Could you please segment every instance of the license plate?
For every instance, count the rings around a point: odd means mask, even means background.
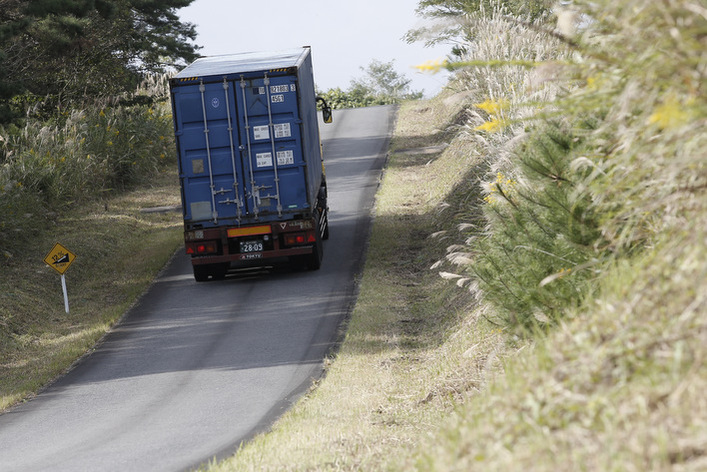
[[[262,252],[264,249],[262,241],[240,241],[240,252],[245,253]]]

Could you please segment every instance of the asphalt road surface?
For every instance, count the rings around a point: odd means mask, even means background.
[[[331,237],[325,242],[322,268],[318,271],[294,271],[283,269],[245,271],[230,275],[223,281],[195,283],[189,260],[180,250],[140,302],[91,354],[36,398],[0,416],[0,471],[129,471],[184,470],[233,453],[238,444],[267,429],[323,372],[323,360],[340,339],[342,326],[356,299],[355,275],[360,270],[371,219],[371,211],[394,122],[394,109],[386,106],[335,112],[333,125],[321,125],[329,190]]]

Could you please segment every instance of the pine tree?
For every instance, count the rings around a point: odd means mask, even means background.
[[[11,99],[23,94],[42,97],[50,96],[57,103],[104,95],[113,95],[132,88],[144,73],[162,71],[177,63],[194,60],[197,47],[191,43],[196,37],[194,26],[180,22],[176,10],[188,5],[194,0],[36,0],[28,2],[17,0],[0,0],[0,122],[12,120]],[[20,102],[14,115],[24,107]]]

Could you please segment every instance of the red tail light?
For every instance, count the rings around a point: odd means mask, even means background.
[[[210,254],[218,252],[218,246],[216,241],[210,241],[212,242],[192,243],[188,243],[186,246],[186,253],[190,255],[203,255]]]
[[[307,243],[306,235],[303,233],[295,233],[293,234],[287,234],[285,237],[285,245],[289,246],[305,244]]]

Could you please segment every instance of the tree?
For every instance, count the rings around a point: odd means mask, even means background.
[[[113,95],[131,89],[145,73],[162,71],[182,61],[192,61],[196,56],[196,46],[190,43],[196,38],[195,26],[179,22],[176,10],[190,4],[194,0],[36,0],[28,2],[17,0],[0,0],[0,122],[12,119],[10,103],[12,98],[24,93],[40,96],[51,96],[54,102],[80,100],[87,96]]]
[[[489,15],[497,8],[502,8],[510,15],[524,19],[530,22],[540,22],[545,21],[550,17],[555,0],[420,0],[416,11],[419,16],[430,19],[447,19],[460,20],[469,15],[481,13]],[[403,38],[406,42],[411,43],[421,41],[428,45],[443,43],[450,43],[454,45],[451,51],[452,55],[459,56],[464,53],[463,47],[459,47],[460,38],[467,41],[469,32],[463,28],[461,21],[447,21],[411,30],[406,33]]]
[[[449,16],[458,17],[483,10],[490,13],[494,8],[501,7],[510,13],[517,16],[526,17],[530,20],[540,19],[546,17],[552,10],[555,0],[421,0],[417,9],[418,14],[424,17],[445,17]]]
[[[367,74],[363,78],[351,80],[351,85],[349,91],[351,95],[364,97],[369,96],[380,100],[382,99],[390,103],[396,103],[402,100],[413,99],[418,99],[422,97],[423,92],[411,91],[409,85],[411,80],[397,72],[394,68],[394,60],[387,62],[382,62],[377,60],[373,60],[366,68],[363,67],[359,68]]]

